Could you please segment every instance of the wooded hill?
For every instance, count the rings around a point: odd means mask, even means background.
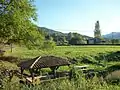
[[[93,38],[85,35],[83,35],[75,32],[73,33],[74,32],[64,33],[50,29],[43,27],[38,27],[38,29],[41,33],[45,35],[45,39],[47,40],[51,40],[55,41],[57,45],[74,45],[87,44],[87,40],[91,38]]]

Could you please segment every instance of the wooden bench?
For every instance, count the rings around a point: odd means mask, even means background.
[[[32,77],[26,77],[26,82],[29,83],[34,83],[39,82],[40,84],[41,80],[47,80],[52,78],[54,76],[52,75],[46,75],[44,76],[38,76],[34,77],[34,80],[32,80]]]
[[[85,68],[89,67],[89,65],[85,65],[81,66],[74,66],[74,68],[83,69],[87,69]]]
[[[83,71],[83,73],[87,72],[89,65],[85,65],[81,66],[75,66],[72,68],[77,69],[78,69],[82,71]]]
[[[40,83],[40,80],[41,76],[37,76],[36,78],[35,76],[33,81],[32,78],[33,77],[27,77],[26,79],[26,83],[29,84],[35,83],[36,85],[36,81],[38,83]]]

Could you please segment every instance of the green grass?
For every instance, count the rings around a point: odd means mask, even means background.
[[[48,55],[54,55],[66,58],[68,57],[73,58],[78,58],[78,60],[84,57],[91,57],[98,56],[100,52],[101,53],[108,54],[110,52],[120,51],[120,46],[58,46],[53,49],[41,50],[29,50],[25,47],[20,47],[16,46],[13,48],[13,52],[10,52],[10,50],[7,50],[5,54],[5,56],[11,56],[18,57],[22,59],[27,58],[33,58],[37,56]],[[68,80],[53,82],[46,84],[40,85],[35,87],[31,87],[23,86],[22,87],[23,90],[114,90],[120,90],[120,86],[118,85],[110,85],[104,82],[102,82],[103,84],[101,85],[99,80],[96,78],[90,81],[87,81],[83,78],[79,78],[79,76],[77,81],[68,81]],[[103,69],[114,64],[116,64],[120,63],[119,61],[115,62],[108,62],[100,61],[107,66],[103,68],[103,67],[97,65],[89,64],[91,68],[93,68],[99,70]],[[15,66],[16,67],[15,63],[2,62],[2,64],[0,61],[0,64],[8,67],[8,68],[11,67]],[[16,90],[20,90],[20,86],[22,86],[18,84],[14,84],[11,88],[15,88]],[[59,70],[69,69],[67,67],[61,67]],[[79,63],[79,65],[82,65],[82,63]],[[6,84],[6,88],[8,88],[7,86]],[[9,88],[9,90],[13,90],[11,89]],[[10,84],[14,82],[9,83]]]
[[[93,58],[94,56],[98,56],[100,52],[101,53],[106,53],[104,54],[114,51],[114,52],[116,51],[120,51],[120,46],[102,46],[98,45],[100,46],[58,46],[53,49],[41,50],[37,49],[39,50],[35,49],[37,50],[29,50],[25,47],[23,46],[21,47],[15,46],[14,45],[13,52],[9,52],[11,51],[9,49],[5,54],[5,56],[11,56],[18,57],[22,59],[27,58],[33,58],[37,56],[50,55],[54,55],[66,58],[68,57],[73,58],[78,58],[76,59],[81,60],[81,58],[90,58],[90,60],[92,60],[91,57]],[[114,64],[118,63],[120,62],[108,62],[100,61],[107,66],[110,66]],[[92,65],[91,63],[90,67],[93,68],[95,68],[99,70],[100,69],[104,69],[103,67],[96,65]],[[84,65],[81,63],[79,63],[79,65]]]
[[[19,47],[17,46],[13,48],[13,52],[11,53],[9,49],[5,54],[7,56],[12,56],[22,58],[22,59],[27,58],[33,58],[37,56],[50,55],[54,55],[66,58],[68,57],[71,58],[78,58],[78,60],[82,60],[80,59],[85,57],[86,59],[87,57],[91,59],[91,57],[98,56],[100,52],[101,53],[106,53],[104,54],[114,51],[114,52],[116,51],[120,51],[120,46],[58,46],[53,49],[45,50],[38,50],[40,49],[36,50],[29,50],[25,47]],[[108,64],[108,62],[100,61],[107,65],[110,66],[108,65],[114,64],[110,62]],[[95,65],[90,65],[93,66]],[[113,62],[115,63],[117,62]],[[81,64],[80,62],[79,64]]]
[[[53,49],[45,50],[38,50],[40,49],[36,50],[28,50],[27,48],[23,47],[15,47],[13,48],[13,52],[11,53],[9,49],[6,54],[6,55],[10,55],[22,58],[30,58],[35,57],[41,55],[55,55],[63,57],[79,57],[87,55],[92,55],[94,56],[99,54],[97,53],[104,53],[114,51],[120,51],[120,46],[58,46]]]

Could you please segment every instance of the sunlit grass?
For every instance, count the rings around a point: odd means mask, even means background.
[[[79,57],[87,55],[92,55],[94,56],[98,54],[99,53],[104,53],[114,51],[120,51],[120,46],[58,46],[53,49],[45,50],[35,49],[37,50],[29,50],[25,47],[17,47],[17,46],[13,48],[13,52],[11,53],[9,49],[6,53],[6,55],[10,55],[22,58],[30,58],[35,57],[41,55],[54,55],[64,57],[72,57],[70,58],[75,57]]]
[[[25,47],[20,47],[16,46],[13,48],[13,52],[10,52],[10,50],[7,50],[5,54],[5,56],[11,56],[18,57],[22,59],[27,58],[33,58],[37,56],[48,55],[54,55],[66,58],[68,57],[71,58],[76,58],[81,59],[83,57],[93,57],[99,55],[99,53],[106,53],[104,54],[111,52],[120,51],[120,46],[58,46],[53,49],[45,50],[38,50],[40,49],[33,50],[29,50]],[[120,86],[119,85],[115,85],[107,84],[106,82],[102,82],[102,85],[99,79],[95,77],[94,79],[90,80],[86,80],[82,77],[81,76],[77,78],[77,81],[73,80],[70,81],[66,79],[67,80],[60,81],[56,81],[44,84],[41,84],[34,87],[33,86],[29,87],[25,85],[21,85],[15,82],[13,86],[13,82],[8,83],[7,81],[6,85],[5,90],[12,90],[14,87],[14,90],[47,90],[120,90]],[[100,61],[106,66],[104,67],[92,64],[89,64],[90,68],[98,70],[102,70],[108,67],[114,65],[112,64],[116,64],[120,63],[120,62],[110,62]],[[7,65],[9,67],[7,68],[15,66],[16,68],[16,65],[11,63],[2,62],[1,65],[3,64],[6,68]],[[65,70],[69,70],[69,67],[60,67],[58,71]],[[83,65],[83,63],[77,63],[77,65]],[[45,69],[44,71],[50,71],[49,69]],[[10,89],[8,86],[10,86],[11,85]]]

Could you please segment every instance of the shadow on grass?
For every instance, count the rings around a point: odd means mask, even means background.
[[[94,59],[99,60],[104,60],[109,62],[114,61],[120,61],[120,51],[116,51],[116,52],[103,53],[99,53],[99,55],[94,57],[96,58]]]
[[[0,59],[0,61],[6,61],[12,63],[19,63],[20,61],[20,59],[16,57],[10,56],[1,56]]]

